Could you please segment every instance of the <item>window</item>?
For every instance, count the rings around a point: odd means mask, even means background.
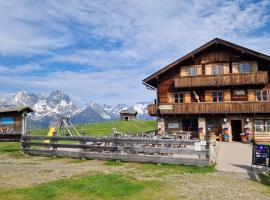
[[[213,66],[213,75],[221,75],[223,72],[223,66],[220,64],[216,64],[214,65]]]
[[[254,128],[255,132],[270,132],[270,120],[268,119],[266,120],[255,120],[254,123]]]
[[[265,90],[256,90],[256,101],[268,101],[268,95],[269,97],[268,92],[268,90],[264,89]]]
[[[219,91],[215,91],[214,93],[213,91],[213,102],[219,102],[223,101],[223,92]]]
[[[255,126],[254,124],[255,128],[255,132],[263,132],[264,130],[264,120],[255,120]]]
[[[265,123],[265,130],[266,132],[270,132],[270,120],[266,120]]]
[[[251,72],[251,64],[249,63],[240,63],[239,66],[239,71],[240,73]]]
[[[183,103],[184,101],[184,94],[182,93],[175,93],[175,103]]]
[[[268,90],[263,90],[262,93],[262,97],[263,101],[268,101]]]
[[[196,76],[197,74],[197,70],[195,66],[191,66],[193,67],[188,67],[188,76]]]

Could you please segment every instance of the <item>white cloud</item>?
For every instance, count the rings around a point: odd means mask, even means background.
[[[269,31],[263,31],[269,20],[269,12],[270,2],[266,0],[255,3],[251,1],[210,1],[146,0],[142,1],[132,0],[97,1],[79,0],[49,0],[45,1],[0,1],[0,53],[1,57],[19,55],[29,58],[29,64],[20,64],[14,67],[9,67],[4,63],[0,61],[0,73],[1,77],[0,84],[5,86],[5,90],[27,90],[44,92],[58,88],[70,93],[75,97],[80,97],[82,101],[94,100],[102,102],[114,103],[131,102],[154,99],[154,93],[146,90],[141,83],[142,79],[164,66],[215,37],[220,37],[244,46],[266,53],[270,53],[268,45],[270,41]],[[46,55],[46,58],[31,60],[33,55]],[[67,67],[70,63],[74,65],[81,64],[73,69]],[[85,65],[87,69],[78,70],[80,65]],[[39,72],[38,76],[30,73],[31,72]],[[61,71],[64,67],[67,71]],[[42,76],[40,72],[45,72]]]

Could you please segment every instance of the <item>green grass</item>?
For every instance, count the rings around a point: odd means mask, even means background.
[[[21,144],[22,143],[16,142],[0,142],[0,152],[7,152],[11,153],[12,152],[16,152],[20,150]]]
[[[151,186],[151,181],[139,181],[133,178],[117,173],[113,173],[109,174],[98,174],[84,177],[76,178],[64,179],[46,183],[36,186],[28,188],[5,190],[0,191],[0,199],[7,199],[5,200],[14,199],[41,200],[52,199],[94,199],[120,199],[127,198],[143,191],[147,187]]]
[[[8,153],[10,156],[18,158],[25,157],[25,154],[20,151],[21,149],[21,143],[17,142],[0,142],[0,153]]]
[[[264,185],[268,186],[267,193],[269,193],[270,195],[270,174],[266,174],[260,173],[258,174],[260,181],[259,182]]]
[[[104,136],[111,135],[112,133],[112,128],[116,128],[119,132],[134,134],[143,132],[152,131],[156,129],[156,121],[152,121],[148,120],[148,121],[137,120],[135,121],[114,121],[110,122],[90,123],[81,125],[77,125],[75,126],[78,132],[81,133],[83,132],[91,136]],[[47,135],[48,131],[48,129],[42,129],[40,130],[32,130],[31,133],[33,135]]]
[[[139,170],[146,172],[157,172],[159,176],[160,175],[166,175],[172,173],[186,173],[199,174],[210,173],[215,171],[215,167],[213,166],[200,167],[200,166],[181,165],[164,164],[160,164],[144,163],[146,164],[142,164],[139,168]]]
[[[105,162],[105,165],[110,166],[123,166],[127,163],[125,162],[123,162],[114,160],[109,160]]]

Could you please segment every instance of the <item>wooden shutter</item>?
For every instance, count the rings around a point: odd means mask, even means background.
[[[189,92],[185,92],[187,93],[184,93],[184,103],[190,103],[191,101],[191,96]]]
[[[180,76],[187,76],[187,68],[186,67],[182,67],[181,69]]]
[[[175,93],[173,93],[169,92],[168,95],[168,103],[175,103],[174,98]]]
[[[206,91],[205,94],[205,101],[208,102],[212,102],[213,100],[212,92],[210,91]]]
[[[212,75],[212,65],[205,65],[205,75]]]
[[[248,90],[248,101],[256,101],[256,91],[254,90],[250,90],[252,89]]]
[[[230,72],[229,63],[224,63],[223,66],[223,73],[225,74],[229,74]]]
[[[202,65],[197,65],[197,75],[202,75]]]
[[[257,72],[258,70],[258,63],[256,62],[252,62],[251,65],[251,71],[253,72]]]
[[[224,97],[224,101],[231,101],[231,94],[230,90],[225,90],[223,93]]]
[[[239,73],[239,67],[238,63],[234,62],[232,64],[232,73]]]

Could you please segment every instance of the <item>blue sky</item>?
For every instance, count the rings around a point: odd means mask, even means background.
[[[150,0],[113,0],[109,1],[101,0],[92,1],[86,0],[54,0],[38,1],[34,0],[24,1],[3,1],[0,4],[0,93],[6,93],[24,90],[29,92],[46,93],[59,89],[68,94],[76,101],[83,104],[93,100],[99,103],[115,104],[122,103],[131,104],[140,101],[152,101],[155,97],[155,92],[147,90],[142,84],[142,80],[154,72],[203,44],[216,37],[222,38],[269,55],[270,51],[270,1],[234,1]]]

